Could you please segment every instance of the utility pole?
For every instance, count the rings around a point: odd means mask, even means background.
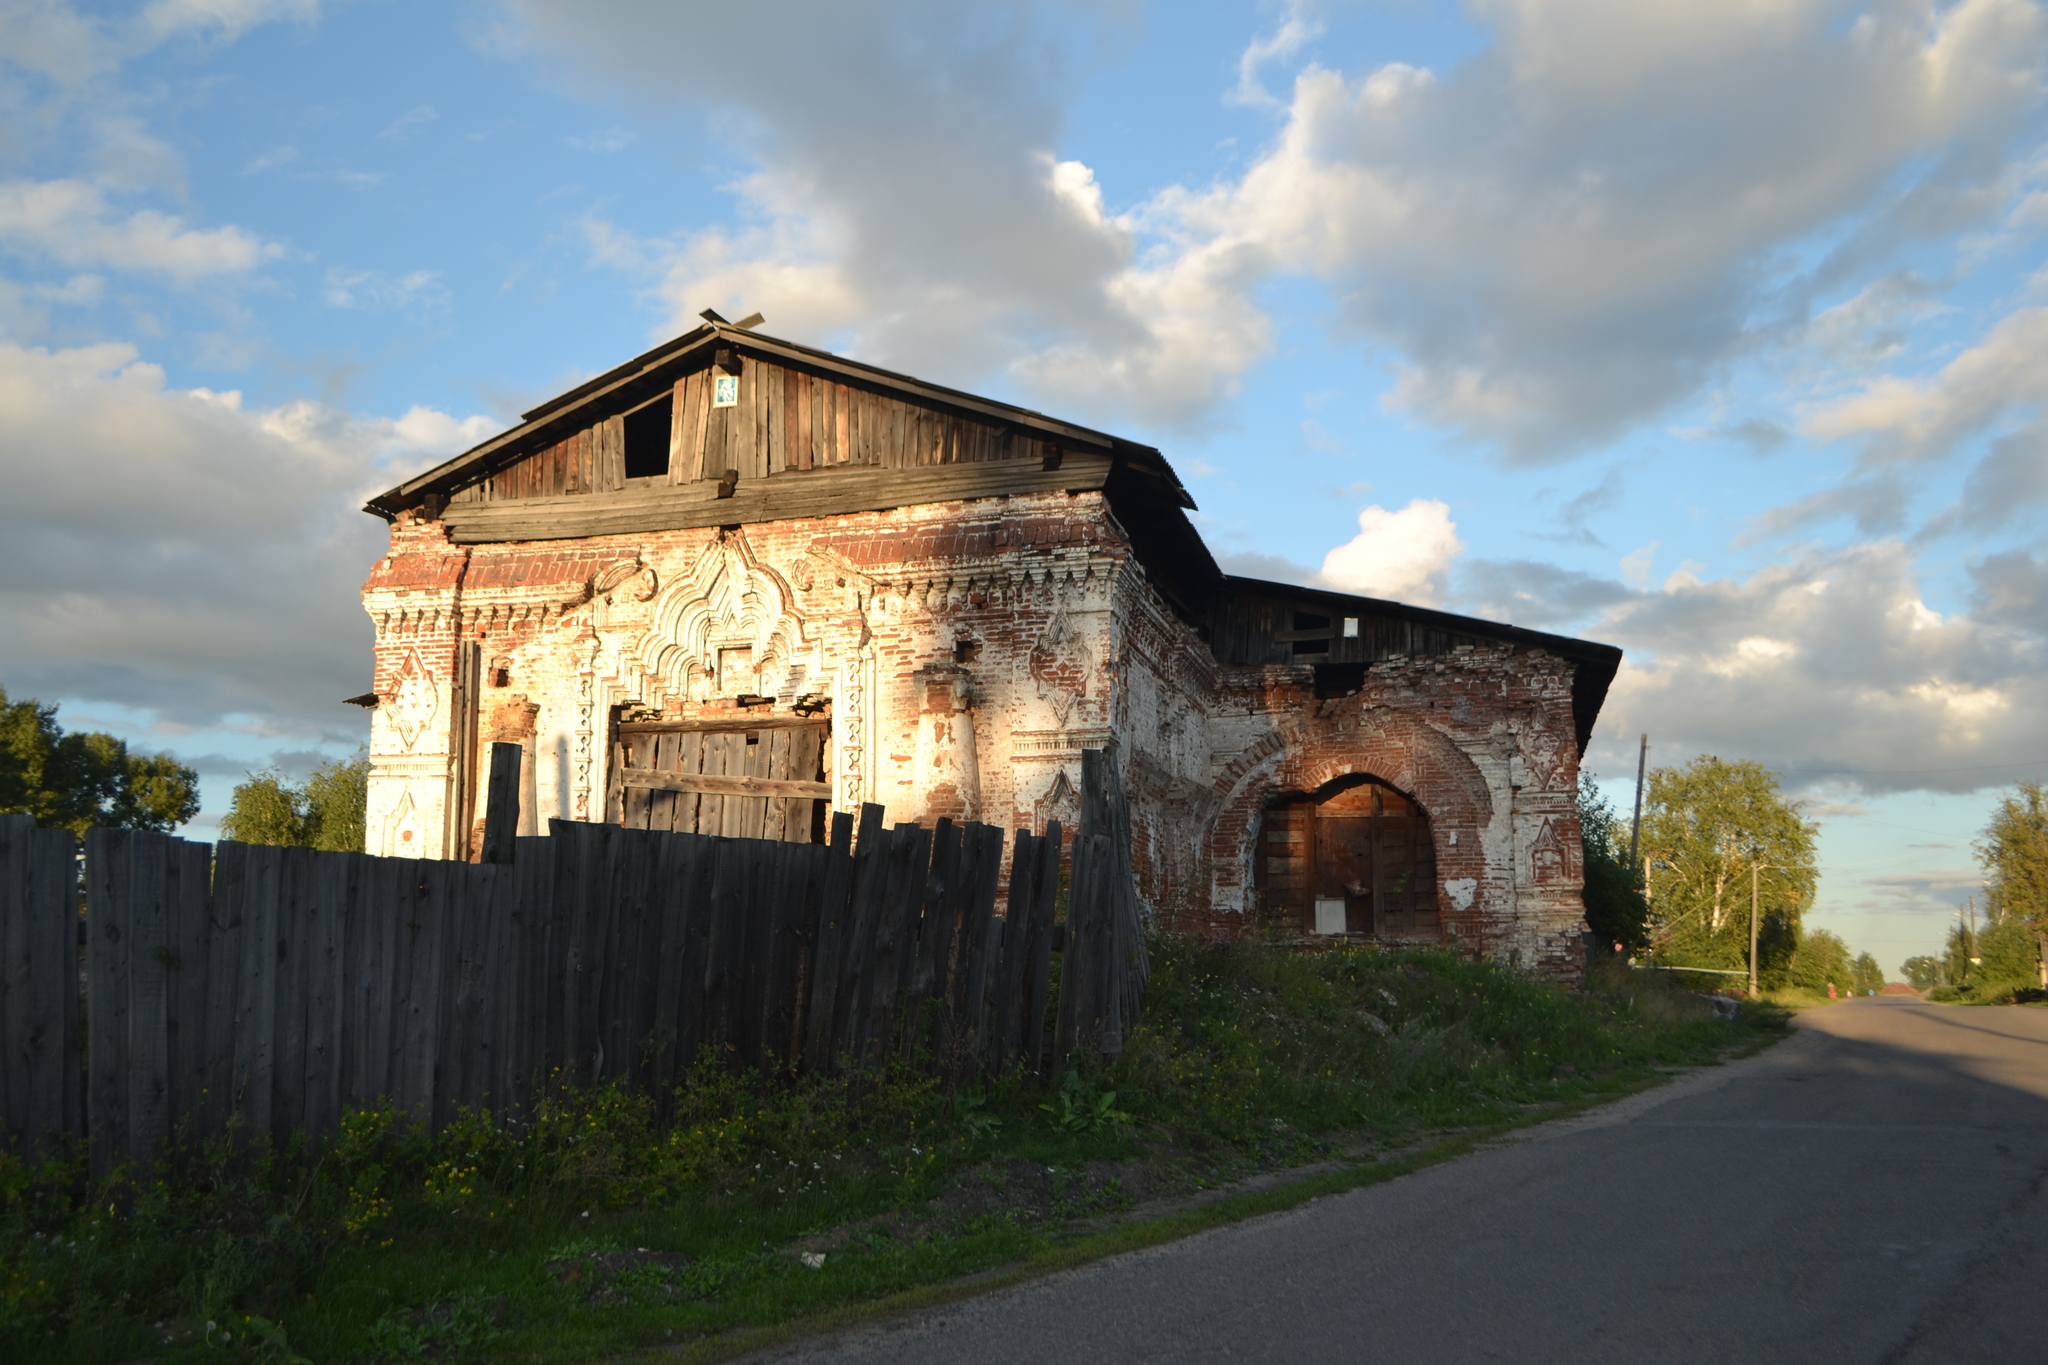
[[[1758,995],[1757,965],[1758,935],[1758,880],[1759,866],[1752,862],[1752,890],[1750,919],[1749,970],[1748,995],[1752,1000]]]
[[[1630,843],[1629,865],[1633,867],[1637,861],[1648,742],[1647,733],[1643,733],[1641,739]],[[1647,889],[1647,870],[1645,884]]]

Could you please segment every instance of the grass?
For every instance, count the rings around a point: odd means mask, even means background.
[[[2041,1004],[2040,990],[2033,981],[2006,981],[1977,982],[1966,986],[1938,985],[1928,992],[1926,998],[1935,1003],[1975,1005],[2011,1005],[2016,1004],[2032,1006]]]
[[[186,1145],[145,1177],[86,1182],[73,1158],[32,1165],[0,1155],[0,1356],[22,1361],[457,1361],[511,1356],[545,1365],[673,1344],[714,1356],[783,1333],[957,1295],[976,1285],[1030,1275],[1411,1170],[1505,1129],[1654,1083],[1663,1068],[1711,1061],[1782,1026],[1782,1011],[1750,1010],[1730,1024],[1669,983],[1611,967],[1575,995],[1505,969],[1447,955],[1348,949],[1311,953],[1255,944],[1208,947],[1158,941],[1146,1020],[1119,1059],[1048,1089],[1011,1079],[951,1094],[909,1073],[775,1084],[702,1063],[668,1104],[611,1090],[562,1095],[517,1130],[473,1114],[432,1139],[390,1111],[358,1111],[321,1151],[237,1152],[231,1144]],[[1133,1222],[1139,1204],[1309,1162],[1323,1167],[1304,1180]]]
[[[1830,999],[1824,989],[1817,990],[1795,985],[1788,985],[1760,991],[1760,998],[1779,1009],[1795,1011],[1827,1006],[1851,997],[1844,996],[1837,999]]]

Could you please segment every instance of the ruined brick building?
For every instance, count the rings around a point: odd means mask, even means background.
[[[373,853],[472,858],[481,840],[481,755],[500,739],[525,746],[522,832],[545,833],[549,817],[796,839],[817,838],[827,811],[878,801],[897,819],[969,818],[1016,828],[1075,818],[1081,750],[1113,746],[1131,797],[1141,889],[1155,911],[1184,926],[1228,933],[1260,914],[1303,931],[1439,941],[1568,972],[1581,953],[1580,838],[1573,805],[1580,756],[1620,656],[1616,649],[1405,605],[1223,575],[1187,517],[1193,503],[1157,449],[714,321],[539,406],[515,428],[373,500],[392,537],[362,594],[377,631],[368,845]]]

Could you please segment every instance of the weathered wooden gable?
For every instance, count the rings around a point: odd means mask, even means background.
[[[1040,418],[961,395],[956,405],[943,390],[905,393],[880,372],[872,381],[850,367],[840,372],[788,358],[707,345],[613,385],[595,401],[529,413],[526,434],[509,432],[504,449],[433,480],[443,489],[428,505],[458,543],[561,539],[781,520],[1040,491],[1102,489],[1112,473],[1114,440]],[[736,379],[736,403],[721,407],[713,398],[720,377]],[[402,488],[379,502],[405,506]]]
[[[620,395],[620,401],[579,430],[475,478],[451,496],[451,504],[491,503],[707,482],[760,480],[785,472],[851,467],[908,468],[1019,460],[1044,464],[1056,447],[1038,434],[916,402],[871,386],[736,352],[725,367],[711,354],[700,355],[669,385]],[[627,424],[665,406],[669,444],[664,468],[635,473],[628,458]],[[715,378],[736,371],[738,403],[730,407],[713,405]]]

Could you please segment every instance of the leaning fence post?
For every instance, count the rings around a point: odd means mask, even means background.
[[[515,841],[519,818],[520,773],[523,749],[520,744],[509,742],[492,742],[485,825],[481,862],[507,865],[514,861]]]

